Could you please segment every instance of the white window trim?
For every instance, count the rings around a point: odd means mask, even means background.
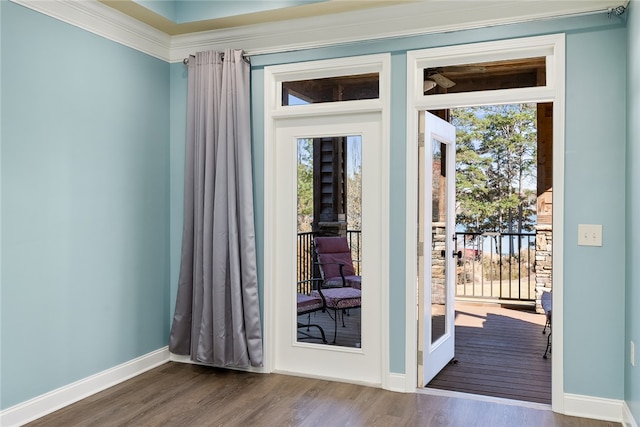
[[[510,103],[541,102],[553,102],[553,236],[553,273],[554,307],[554,333],[552,337],[552,411],[564,413],[563,348],[563,267],[562,259],[563,249],[564,186],[565,70],[565,34],[552,35],[411,51],[407,53],[407,147],[406,182],[408,195],[417,194],[417,144],[411,143],[418,140],[417,111],[428,109],[440,109],[482,105],[494,105]],[[546,56],[547,81],[545,86],[529,88],[432,95],[424,95],[422,90],[423,68],[428,67],[463,64],[540,56]],[[407,197],[406,218],[407,253],[406,258],[406,333],[405,388],[407,392],[414,391],[417,386],[417,298],[415,286],[417,248],[415,227],[416,197]]]
[[[353,114],[376,111],[382,113],[382,159],[389,159],[390,139],[390,78],[391,58],[390,54],[373,55],[297,63],[265,67],[264,72],[264,220],[264,309],[264,366],[266,372],[273,372],[275,357],[274,332],[275,319],[274,306],[274,288],[275,266],[278,261],[276,252],[271,249],[271,243],[278,239],[270,225],[274,223],[277,212],[275,204],[275,172],[273,167],[275,160],[272,148],[275,141],[276,122],[281,119],[342,114]],[[380,91],[378,99],[324,103],[294,106],[281,106],[282,82],[368,73],[379,72]],[[381,318],[381,365],[382,387],[389,389],[393,380],[390,376],[389,365],[389,268],[389,209],[380,212],[381,222],[384,226],[382,233],[382,281],[380,314]],[[387,162],[380,172],[383,185],[380,191],[384,200],[389,200],[389,165]]]

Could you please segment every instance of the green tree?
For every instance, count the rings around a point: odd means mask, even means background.
[[[298,139],[298,146],[297,183],[297,214],[298,232],[306,232],[311,231],[311,226],[313,219],[313,210],[314,206],[313,201],[313,139]]]
[[[361,230],[362,224],[361,225],[362,209],[362,187],[361,166],[357,166],[356,170],[347,177],[347,228],[350,230]]]
[[[537,137],[535,104],[517,104],[513,105],[487,106],[452,110],[452,122],[456,127],[457,132],[456,185],[457,209],[457,222],[465,227],[467,231],[482,232],[486,231],[511,232],[531,229],[536,205],[534,185],[535,181]]]

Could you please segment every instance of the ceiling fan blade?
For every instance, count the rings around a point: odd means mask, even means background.
[[[456,83],[440,74],[434,74],[429,76],[429,78],[436,82],[438,85],[446,89],[447,88],[453,87]]]

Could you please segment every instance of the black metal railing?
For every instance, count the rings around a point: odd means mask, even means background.
[[[456,267],[456,297],[520,301],[536,301],[535,262],[535,233],[476,233],[456,232],[457,250],[462,252],[462,257],[458,259]],[[311,232],[298,233],[297,264],[297,289],[299,293],[311,293],[313,279],[320,276],[314,261],[313,239],[317,233]],[[347,235],[356,274],[360,276],[361,242],[361,230],[348,230]]]
[[[317,233],[313,232],[304,232],[298,233],[297,252],[297,290],[299,293],[310,294],[312,287],[313,279],[320,277],[317,267],[314,263],[314,255],[313,240]],[[347,230],[347,238],[352,254],[352,259],[354,263],[354,268],[357,275],[360,275],[361,243],[361,230]]]
[[[536,284],[535,275],[535,233],[476,233],[456,232],[457,250],[462,252],[462,257],[458,259],[456,270],[456,297],[522,301],[535,301],[536,297],[535,288]]]

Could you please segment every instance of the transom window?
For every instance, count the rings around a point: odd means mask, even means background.
[[[361,74],[293,81],[286,81],[282,83],[282,106],[291,106],[321,103],[374,99],[378,99],[380,94],[379,73],[373,73]]]

